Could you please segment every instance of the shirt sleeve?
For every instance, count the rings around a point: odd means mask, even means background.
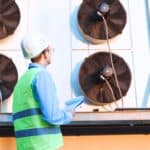
[[[32,83],[32,88],[35,99],[39,102],[42,113],[42,117],[43,119],[51,124],[60,125],[70,123],[73,117],[73,116],[71,112],[64,109],[65,110],[60,109],[59,106],[58,98],[57,97],[55,85],[51,77],[47,71],[42,71],[37,74],[38,75],[34,79]]]

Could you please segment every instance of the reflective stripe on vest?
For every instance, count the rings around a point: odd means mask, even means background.
[[[29,109],[22,111],[18,112],[14,114],[13,115],[13,121],[16,121],[14,120],[19,119],[25,117],[34,115],[38,115],[41,114],[41,110],[38,108],[31,108],[33,109]]]
[[[18,138],[32,136],[44,135],[51,134],[56,134],[60,133],[60,128],[59,127],[56,127],[52,128],[40,128],[30,129],[17,131],[15,132],[15,136]]]

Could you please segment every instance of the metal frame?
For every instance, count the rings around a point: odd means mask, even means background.
[[[70,135],[68,136],[79,135],[99,135],[126,134],[146,134],[150,133],[150,113],[149,109],[145,110],[132,110],[121,111],[108,113],[77,113],[75,118],[74,119],[70,124],[66,125],[62,125],[61,128],[64,135]],[[13,114],[9,113],[1,113],[0,116],[0,137],[14,137],[14,131],[13,124],[11,119]],[[120,119],[115,118],[115,116],[119,116],[120,114]],[[137,116],[135,119],[131,118],[135,116]],[[125,119],[124,114],[126,114],[126,118]],[[112,115],[112,118],[110,118],[110,115]],[[142,118],[145,117],[145,119]]]

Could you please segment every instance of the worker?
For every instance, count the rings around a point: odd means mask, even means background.
[[[44,35],[40,33],[36,33],[29,35],[25,36],[21,42],[21,49],[25,58],[31,60],[28,68],[22,76],[21,76],[14,89],[13,96],[13,121],[16,139],[17,150],[57,150],[63,146],[63,138],[60,126],[61,125],[67,124],[71,122],[74,116],[75,108],[79,105],[84,101],[84,97],[82,96],[77,97],[66,102],[66,106],[63,108],[59,108],[59,101],[57,96],[55,84],[46,68],[51,62],[51,57],[52,49],[48,41]]]

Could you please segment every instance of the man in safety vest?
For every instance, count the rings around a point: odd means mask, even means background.
[[[21,43],[21,47],[24,57],[31,60],[28,69],[21,77],[17,83],[14,89],[13,98],[13,120],[16,138],[17,150],[54,150],[58,149],[63,145],[63,141],[62,134],[60,129],[60,125],[67,124],[72,121],[74,109],[84,101],[84,97],[80,96],[69,101],[66,105],[69,105],[60,110],[59,103],[56,92],[56,88],[54,83],[51,77],[46,68],[51,62],[51,48],[47,39],[41,34],[32,34],[24,37]]]

